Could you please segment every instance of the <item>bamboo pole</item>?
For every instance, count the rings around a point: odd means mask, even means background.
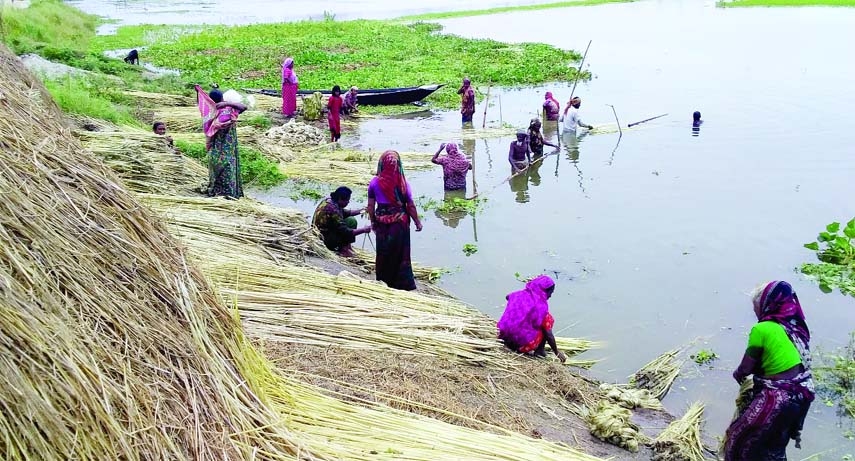
[[[488,86],[488,90],[486,95],[485,104],[483,115],[482,128],[485,128],[486,123],[486,119],[487,109],[489,105],[489,101],[491,86],[492,86],[491,81]]]

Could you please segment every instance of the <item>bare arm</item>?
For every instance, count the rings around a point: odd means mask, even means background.
[[[375,222],[375,216],[376,200],[373,198],[369,198],[367,202],[367,204],[366,209],[370,219],[372,226]]]
[[[423,228],[419,217],[417,209],[412,199],[409,199],[406,205],[407,212],[408,214],[414,222],[416,226],[416,232],[420,232]]]
[[[446,144],[442,143],[437,151],[431,159],[432,163],[436,164],[440,164],[442,163],[438,162],[438,158],[443,149],[445,148]]]
[[[513,156],[514,152],[514,146],[513,142],[511,142],[509,150],[508,160],[512,167],[514,167],[514,160]]]
[[[545,329],[544,334],[547,342],[552,350],[563,364],[566,360],[566,357],[564,353],[559,350],[556,343],[554,335],[551,329]]]
[[[751,356],[746,352],[743,357],[741,363],[733,373],[733,377],[738,383],[742,383],[748,375],[755,374],[758,362],[759,361]]]

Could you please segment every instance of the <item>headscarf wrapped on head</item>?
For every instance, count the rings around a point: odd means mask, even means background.
[[[810,333],[798,298],[791,285],[784,281],[770,281],[757,294],[754,300],[759,312],[759,321],[773,321],[782,325],[792,340],[794,336],[807,346],[810,340]]]
[[[459,172],[468,171],[470,167],[470,161],[465,155],[460,152],[456,143],[452,142],[447,142],[445,148],[447,158],[443,159],[440,163],[448,172]]]
[[[283,83],[297,84],[298,80],[296,74],[293,70],[293,66],[294,60],[290,57],[283,62],[282,69],[282,77]]]
[[[560,106],[560,105],[557,99],[555,99],[552,92],[551,91],[547,91],[545,94],[545,100],[547,101],[551,101],[555,103],[557,107]]]
[[[526,283],[525,289],[513,292],[506,296],[508,302],[504,312],[498,323],[499,337],[504,340],[523,348],[542,338],[544,323],[550,323],[551,317],[548,310],[548,291],[554,287],[555,283],[549,276],[541,275]]]
[[[403,206],[407,201],[407,191],[408,187],[399,153],[393,150],[388,150],[383,153],[378,161],[377,174],[379,187],[386,199],[397,206]]]
[[[471,80],[468,78],[464,78],[463,81],[463,85],[464,87],[468,87],[471,83]]]

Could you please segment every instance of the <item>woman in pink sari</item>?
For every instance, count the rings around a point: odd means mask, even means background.
[[[562,364],[566,359],[565,354],[558,350],[552,330],[554,320],[548,309],[548,300],[554,292],[555,284],[551,278],[545,275],[541,275],[526,283],[525,289],[513,292],[505,296],[508,302],[504,312],[498,323],[499,337],[509,349],[521,353],[542,357],[546,357],[545,348],[547,342]]]
[[[293,70],[293,58],[288,57],[283,63],[282,68],[282,84],[281,88],[282,100],[282,112],[285,117],[293,117],[296,112],[296,98],[298,87],[298,79],[296,74]]]

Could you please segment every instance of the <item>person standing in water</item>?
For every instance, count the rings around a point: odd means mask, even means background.
[[[441,165],[443,169],[444,188],[446,191],[461,190],[466,190],[466,178],[468,171],[472,169],[472,163],[459,151],[456,143],[451,142],[441,144],[439,148],[431,160],[434,164]],[[444,148],[447,155],[442,157],[439,156]]]
[[[298,87],[298,79],[296,74],[293,70],[293,66],[294,62],[293,58],[288,57],[284,61],[282,67],[282,83],[281,87],[282,103],[282,114],[286,117],[293,117],[296,112],[296,98]]]
[[[704,121],[701,118],[701,112],[696,110],[693,114],[692,133],[693,136],[699,136],[700,128]]]
[[[589,131],[595,128],[591,125],[585,124],[581,119],[579,115],[579,109],[581,106],[581,98],[577,96],[571,99],[564,111],[563,120],[563,129],[564,133],[571,133],[576,134],[579,127],[587,128]]]
[[[556,100],[551,92],[545,92],[545,100],[543,104],[543,108],[545,120],[550,121],[558,121],[560,112],[560,105],[557,99]]]
[[[558,148],[558,145],[545,141],[541,132],[541,121],[537,118],[530,119],[531,120],[528,132],[529,147],[533,155],[536,157],[542,156],[544,145],[547,145],[554,148]]]
[[[461,108],[462,122],[463,124],[472,123],[475,110],[475,94],[474,90],[471,86],[471,81],[467,78],[463,78],[463,84],[458,91],[457,94],[461,95]]]
[[[512,168],[512,174],[515,174],[524,169],[531,163],[531,153],[526,131],[517,131],[517,140],[510,143],[509,154],[508,160]]]
[[[327,115],[329,127],[331,135],[331,142],[336,142],[340,139],[341,133],[340,121],[343,102],[339,85],[335,85],[332,89],[332,93],[328,99],[327,110],[328,111]]]

